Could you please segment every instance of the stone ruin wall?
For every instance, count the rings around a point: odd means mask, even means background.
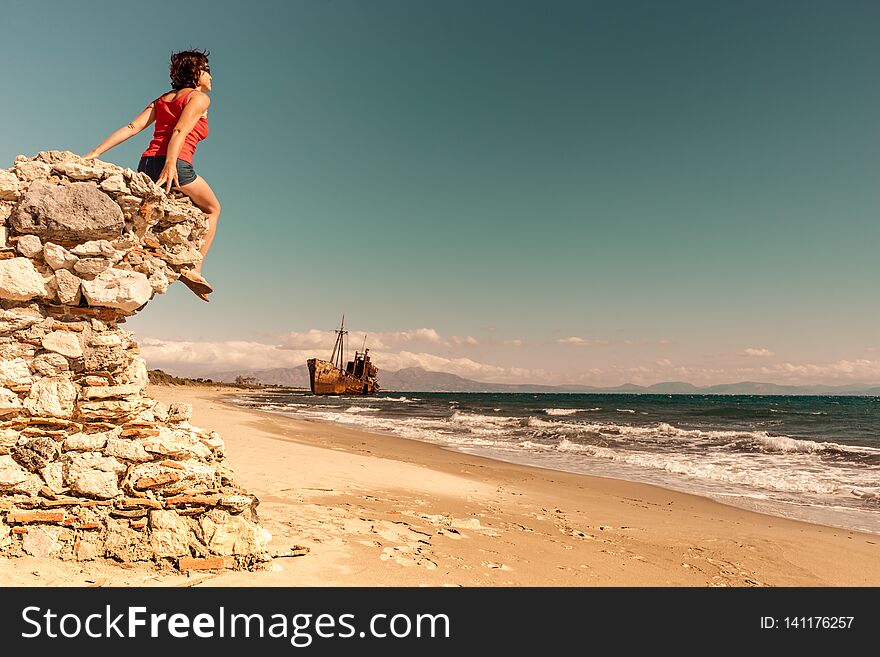
[[[146,396],[147,370],[132,333],[117,326],[178,278],[180,270],[200,261],[199,243],[208,226],[206,216],[178,191],[168,196],[145,175],[98,160],[83,160],[71,152],[47,151],[30,158],[19,155],[10,169],[0,169],[0,556],[35,555],[82,561],[107,558],[124,562],[153,561],[182,568],[254,568],[268,560],[265,544],[269,539],[256,514],[257,499],[235,485],[224,461],[224,444],[219,434],[190,425],[191,406],[181,403],[165,404]]]

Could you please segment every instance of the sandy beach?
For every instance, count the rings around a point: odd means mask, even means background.
[[[236,474],[236,482],[259,497],[261,522],[272,534],[271,551],[278,555],[264,571],[182,574],[145,565],[126,566],[105,562],[64,562],[30,557],[0,560],[0,584],[7,586],[698,586],[880,586],[880,536],[793,521],[737,509],[705,499],[652,486],[516,465],[455,452],[430,444],[241,408],[229,404],[230,388],[150,386],[149,395],[161,400],[193,403],[193,425],[220,431],[226,443],[227,463]],[[294,547],[309,548],[303,556],[285,556]]]

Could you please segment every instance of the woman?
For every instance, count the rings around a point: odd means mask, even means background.
[[[201,268],[214,237],[221,207],[213,191],[206,181],[195,173],[192,162],[197,143],[208,136],[207,110],[211,101],[207,94],[211,91],[212,79],[206,51],[193,50],[174,53],[171,57],[170,74],[173,89],[153,101],[132,122],[116,131],[82,158],[93,159],[156,122],[153,139],[143,153],[137,171],[145,173],[160,186],[165,185],[167,194],[172,188],[178,189],[189,197],[198,208],[208,216],[209,228],[203,238],[201,249],[202,260],[195,268],[181,271],[181,280],[198,296],[206,301],[213,288],[201,275]]]

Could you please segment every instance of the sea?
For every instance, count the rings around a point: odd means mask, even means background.
[[[789,396],[658,394],[579,394],[387,392],[365,397],[314,396],[308,391],[274,390],[243,394],[235,399],[237,404],[301,419],[321,421],[436,444],[457,451],[521,464],[651,484],[709,498],[722,503],[779,516],[880,534],[880,397],[852,396]]]

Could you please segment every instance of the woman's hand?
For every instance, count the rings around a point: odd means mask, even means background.
[[[169,193],[172,187],[179,188],[179,181],[176,163],[171,163],[167,161],[166,162],[159,177],[155,183],[161,187],[164,183],[166,186],[166,194]]]

